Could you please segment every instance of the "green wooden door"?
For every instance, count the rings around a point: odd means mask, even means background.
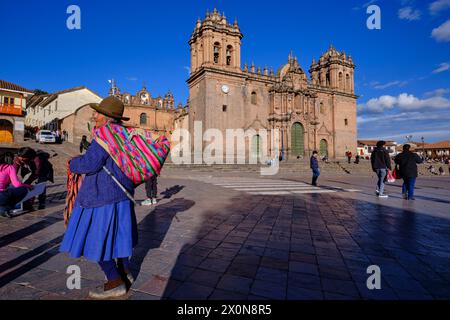
[[[320,156],[322,157],[327,156],[328,158],[328,144],[326,140],[324,139],[323,138],[320,142]]]
[[[261,139],[259,135],[255,135],[252,139],[252,153],[253,157],[257,159],[259,162],[261,155]]]
[[[303,126],[299,123],[294,123],[292,127],[291,136],[291,147],[292,151],[291,151],[293,156],[304,156],[304,130]]]

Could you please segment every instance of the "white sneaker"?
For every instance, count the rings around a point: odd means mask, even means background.
[[[157,204],[157,200],[155,197],[152,201],[152,204]]]
[[[388,195],[384,194],[379,194],[378,197],[381,198],[388,198]]]
[[[151,206],[152,204],[152,199],[149,198],[147,199],[143,201],[142,201],[141,205],[144,206]]]

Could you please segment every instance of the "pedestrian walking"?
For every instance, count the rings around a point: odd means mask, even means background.
[[[376,173],[378,178],[377,187],[376,193],[379,198],[388,198],[388,196],[385,192],[385,180],[387,176],[388,170],[391,170],[391,160],[388,152],[384,147],[386,143],[385,141],[377,141],[376,148],[372,151],[371,158],[371,162],[372,170]]]
[[[85,174],[78,191],[70,219],[65,216],[66,224],[68,219],[68,225],[60,248],[61,252],[68,252],[74,259],[83,256],[90,261],[97,262],[105,274],[107,281],[103,286],[89,292],[89,297],[96,299],[104,299],[126,295],[128,285],[132,284],[134,280],[130,272],[129,260],[137,243],[137,226],[134,206],[134,202],[130,199],[134,194],[134,184],[117,165],[109,152],[100,144],[105,142],[94,139],[85,154],[71,159],[69,163],[70,171],[75,174]],[[130,119],[123,117],[124,107],[122,101],[113,96],[109,96],[99,104],[89,104],[94,110],[92,117],[95,124],[95,129],[104,129],[108,126],[113,125],[122,127],[121,122]]]
[[[147,199],[142,202],[142,205],[148,206],[153,204],[157,204],[157,175],[155,175],[145,182],[145,187],[146,191]]]
[[[444,170],[442,166],[440,166],[439,169],[439,175],[445,175],[445,174]]]
[[[352,154],[352,152],[351,151],[348,151],[347,150],[346,155],[348,159],[348,164],[351,164]]]
[[[312,180],[312,184],[313,186],[317,186],[317,181],[320,175],[320,171],[318,159],[318,153],[317,151],[313,151],[313,153],[310,159],[310,167],[312,170],[313,175]]]
[[[417,164],[424,162],[417,154],[410,151],[411,146],[408,143],[403,146],[403,152],[397,155],[394,160],[399,167],[399,173],[402,178],[404,182],[402,188],[403,198],[407,200],[415,200],[414,193],[415,186],[416,180],[418,176],[418,169]]]
[[[90,145],[90,142],[87,141],[87,136],[85,135],[83,135],[80,144],[79,149],[80,147],[80,154],[83,154],[85,150],[86,151],[87,151]]]
[[[354,164],[355,162],[355,164],[359,164],[360,158],[360,156],[358,155],[356,155],[355,160]]]

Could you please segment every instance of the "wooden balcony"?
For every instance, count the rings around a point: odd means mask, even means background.
[[[23,114],[21,105],[15,105],[0,103],[0,114],[5,114],[9,115],[22,116]]]

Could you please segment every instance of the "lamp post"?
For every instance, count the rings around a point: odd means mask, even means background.
[[[422,156],[425,161],[425,153],[424,142],[424,138],[422,135],[421,139],[422,143],[422,153],[423,151]]]

